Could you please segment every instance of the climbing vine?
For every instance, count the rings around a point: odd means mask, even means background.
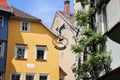
[[[84,10],[82,10],[78,11],[76,15],[75,15],[77,23],[77,26],[84,27],[82,26],[87,26],[87,24],[90,24],[91,20],[91,16],[94,12],[94,10],[95,9],[91,8],[90,9],[86,11]]]
[[[111,55],[110,57],[111,52],[107,52],[106,50],[105,43],[107,40],[106,36],[101,34],[102,33],[92,30],[91,27],[92,26],[91,23],[92,23],[91,20],[92,14],[94,13],[94,9],[93,8],[89,8],[89,10],[85,11],[87,10],[82,10],[78,11],[78,12],[75,17],[76,17],[77,25],[77,26],[81,28],[78,29],[84,28],[84,30],[80,30],[80,35],[81,35],[78,40],[76,45],[72,45],[72,51],[75,53],[84,54],[82,55],[87,54],[87,59],[85,59],[81,65],[73,71],[77,74],[84,80],[95,80],[99,77],[100,73],[104,71],[104,72],[108,72],[112,69],[110,67],[111,59]],[[85,0],[80,0],[81,2],[83,1],[87,1]],[[89,24],[89,28],[88,26]]]
[[[88,0],[76,0],[76,2],[81,2],[82,6],[84,7],[84,6],[89,4]]]

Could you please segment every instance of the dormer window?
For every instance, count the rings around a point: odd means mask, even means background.
[[[21,31],[26,31],[26,32],[30,31],[30,23],[26,21],[21,21]]]
[[[4,28],[3,27],[4,21],[4,17],[2,16],[0,16],[0,27]]]

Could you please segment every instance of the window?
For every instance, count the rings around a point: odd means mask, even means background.
[[[29,22],[26,21],[22,21],[21,24],[21,31],[30,31],[30,26]]]
[[[39,80],[49,80],[49,76],[46,74],[40,74],[39,76]]]
[[[13,73],[12,75],[11,73],[11,79],[9,80],[21,80],[21,74],[17,73]]]
[[[64,78],[60,78],[59,80],[64,80]]]
[[[3,58],[4,52],[4,42],[0,41],[0,58]]]
[[[44,46],[36,46],[36,59],[41,60],[46,60],[47,48]]]
[[[27,57],[27,45],[16,45],[15,48],[15,58],[22,59],[28,58]]]
[[[0,80],[4,80],[4,73],[2,72],[0,72]]]
[[[2,16],[0,16],[0,27],[3,27],[4,21],[4,17]]]
[[[26,74],[25,79],[26,80],[35,80],[34,74]]]

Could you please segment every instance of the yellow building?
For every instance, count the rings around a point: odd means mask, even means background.
[[[52,44],[53,39],[57,37],[52,31],[43,24],[41,20],[36,18],[13,7],[13,14],[10,19],[9,25],[9,29],[8,46],[7,56],[6,71],[5,80],[59,80],[63,71],[62,70],[59,66],[59,55],[57,49],[55,49],[53,43]],[[63,74],[62,76],[64,76]]]

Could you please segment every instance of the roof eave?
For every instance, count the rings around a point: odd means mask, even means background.
[[[1,11],[10,12],[8,13],[13,13],[13,10],[12,9],[0,8]]]
[[[40,22],[42,20],[40,19],[33,19],[21,17],[13,16],[9,17],[15,19],[21,19],[31,21],[35,21]]]
[[[42,20],[41,22],[45,27],[47,29],[53,34],[57,37],[60,36],[58,34],[53,31],[53,30],[48,27],[48,25],[46,25]]]

